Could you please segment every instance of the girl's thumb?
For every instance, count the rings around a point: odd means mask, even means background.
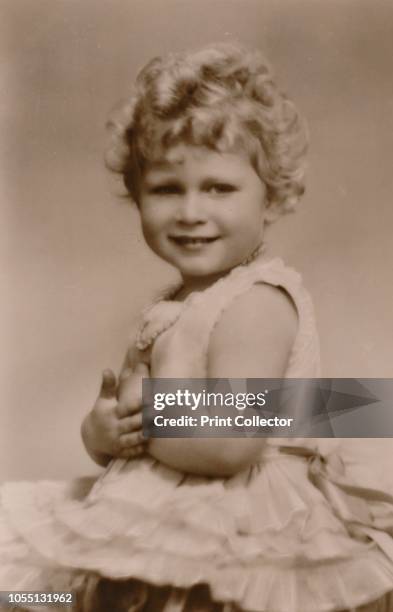
[[[116,397],[117,383],[116,377],[114,373],[111,369],[105,369],[102,374],[102,380],[100,392],[99,397],[108,399],[111,398]]]

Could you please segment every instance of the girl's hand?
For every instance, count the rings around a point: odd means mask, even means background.
[[[132,458],[140,455],[146,450],[141,430],[142,424],[141,406],[142,400],[142,378],[150,376],[146,364],[137,364],[134,370],[128,369],[122,372],[118,385],[115,374],[110,370],[104,370],[100,393],[91,411],[85,419],[82,425],[82,437],[87,451],[94,461],[105,466],[113,457]]]
[[[119,421],[118,428],[120,435],[119,441],[120,445],[119,457],[128,458],[140,455],[145,451],[146,441],[143,436],[142,431],[142,380],[149,377],[149,371],[148,366],[141,362],[136,364],[133,370],[129,368],[122,372],[119,379],[118,394],[118,403],[115,411]]]

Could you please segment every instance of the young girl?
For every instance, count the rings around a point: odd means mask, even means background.
[[[79,483],[21,483],[4,485],[1,491],[0,538],[0,590],[76,590],[75,610],[183,611],[326,612],[354,609],[372,612],[393,610],[393,539],[393,499],[382,492],[352,486],[344,477],[342,462],[335,451],[324,457],[316,440],[276,439],[152,439],[145,442],[141,436],[141,378],[205,378],[316,377],[319,373],[319,354],[312,305],[297,273],[266,253],[263,236],[267,224],[294,207],[303,192],[305,129],[292,102],[278,91],[261,54],[228,45],[216,45],[195,53],[152,60],[138,76],[135,95],[114,127],[114,140],[109,159],[112,168],[122,173],[127,189],[139,209],[145,240],[154,252],[179,270],[182,281],[144,312],[136,340],[128,353],[119,387],[113,373],[106,370],[99,399],[83,423],[82,431],[87,450],[98,463],[110,466],[88,494],[76,490]]]

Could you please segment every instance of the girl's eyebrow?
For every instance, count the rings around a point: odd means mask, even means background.
[[[162,173],[175,172],[181,164],[181,162],[175,164],[171,161],[164,159],[160,159],[162,160],[157,160],[149,163],[145,169],[145,174],[151,174]]]
[[[214,177],[213,175],[211,176],[204,177],[201,181],[201,185],[203,186],[207,186],[217,184],[222,184],[235,185],[239,182],[236,176],[232,177],[215,175]]]
[[[163,170],[164,171],[173,169],[174,166],[178,166],[184,164],[184,157],[179,157],[175,159],[170,159],[164,158],[156,159],[149,164],[151,172]]]
[[[177,180],[176,171],[168,165],[167,167],[153,168],[149,169],[145,174],[144,179],[146,183],[155,182],[163,180]]]
[[[176,175],[176,174],[169,172],[151,172],[145,177],[144,182],[147,184],[153,184],[161,182],[174,181],[180,182],[180,180]]]
[[[204,177],[203,177],[202,181],[205,182],[222,182],[224,183],[229,182],[233,182],[233,177],[224,176],[217,174],[219,175],[212,175]]]

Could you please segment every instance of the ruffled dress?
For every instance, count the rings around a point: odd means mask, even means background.
[[[329,612],[354,609],[370,612],[393,611],[393,498],[386,492],[362,487],[349,481],[338,449],[325,439],[275,439],[267,442],[257,463],[230,478],[211,478],[182,474],[147,456],[131,461],[114,460],[87,494],[82,480],[70,482],[7,483],[0,488],[0,590],[74,590],[81,595],[72,609],[83,610],[89,579],[102,577],[135,585],[135,593],[145,595],[123,610],[137,611],[238,610],[252,612]],[[136,344],[137,358],[150,363],[152,377],[203,378],[207,373],[207,353],[211,332],[227,306],[257,283],[265,283],[285,289],[298,311],[298,329],[285,376],[304,378],[319,376],[319,351],[312,304],[299,275],[278,259],[258,258],[249,265],[239,267],[204,291],[192,294],[181,304],[167,295],[144,312]],[[203,585],[209,594],[205,607],[192,607],[196,585]],[[158,590],[165,590],[165,603],[154,603]],[[115,610],[114,604],[103,609]]]

